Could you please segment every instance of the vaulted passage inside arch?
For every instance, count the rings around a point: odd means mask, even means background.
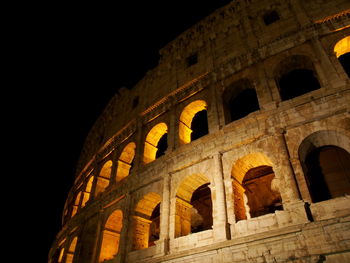
[[[118,252],[119,248],[120,237],[122,226],[123,215],[121,210],[116,210],[109,216],[104,227],[103,233],[102,236],[102,242],[100,251],[99,262],[101,262],[115,258]]]
[[[183,181],[178,189],[176,197],[175,226],[175,237],[179,237],[211,229],[213,224],[211,191],[209,187],[209,180],[204,176],[199,174],[197,175],[193,175],[188,177]]]
[[[99,174],[96,178],[96,183],[95,196],[96,196],[105,191],[106,188],[108,187],[111,175],[111,173],[113,162],[110,160],[103,165],[103,166]]]
[[[306,69],[295,69],[281,76],[279,83],[280,93],[282,101],[291,99],[320,88],[320,85],[312,70]]]
[[[133,142],[131,142],[125,146],[118,160],[117,174],[116,178],[117,182],[121,181],[123,179],[128,176],[133,165],[133,162],[135,155],[136,144]]]
[[[180,116],[179,131],[179,138],[181,144],[186,144],[203,136],[208,134],[208,128],[207,107],[207,103],[202,100],[198,100],[192,102],[184,108]]]
[[[334,47],[334,51],[339,61],[343,67],[344,70],[347,74],[349,78],[350,76],[350,36],[348,36],[337,42],[337,43]]]
[[[191,141],[195,140],[207,134],[208,134],[208,125],[207,112],[206,110],[202,110],[202,111],[197,112],[193,118],[191,124],[191,131],[192,129],[191,137]]]
[[[318,202],[342,196],[345,194],[350,194],[350,154],[342,148],[335,146],[322,146],[313,150],[306,156],[304,170],[305,177],[310,193],[313,202]]]
[[[146,164],[151,162],[163,155],[164,155],[166,151],[168,146],[167,141],[167,136],[168,128],[166,124],[164,123],[159,123],[152,128],[147,135],[144,147],[144,151],[143,162]]]
[[[231,122],[242,118],[255,111],[259,110],[259,104],[256,92],[252,85],[248,79],[244,79],[237,81],[225,89],[223,96],[225,119],[226,124]]]
[[[275,176],[269,159],[261,154],[257,153],[248,155],[238,160],[233,167],[232,171],[233,183],[233,191],[234,209],[236,221],[252,218],[275,212],[277,210],[283,210],[280,193],[273,190],[272,191],[271,184]]]
[[[132,245],[133,250],[137,250],[147,248],[154,245],[157,240],[159,240],[160,230],[160,205],[161,197],[156,193],[151,192],[144,196],[138,203],[135,209],[135,215],[133,216],[134,222],[133,229],[134,227],[133,247]]]

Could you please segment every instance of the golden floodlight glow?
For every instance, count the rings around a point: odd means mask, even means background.
[[[350,52],[350,36],[348,36],[344,38],[337,42],[334,48],[334,52],[335,52],[337,58],[338,58],[342,55]]]
[[[134,142],[130,142],[128,145],[126,145],[121,154],[118,161],[117,174],[116,178],[117,182],[121,181],[124,178],[128,176],[130,171],[131,165],[135,155],[136,144]]]
[[[119,248],[120,235],[122,227],[123,214],[121,210],[116,210],[109,216],[104,228],[103,233],[103,237],[102,242],[99,259],[99,262],[102,262],[106,260],[110,260],[112,259],[117,255]]]
[[[103,166],[98,177],[95,179],[97,180],[96,185],[95,196],[105,191],[109,184],[109,179],[110,179],[113,162],[110,160],[109,159]]]
[[[74,237],[74,238],[71,243],[66,255],[66,261],[64,262],[68,263],[72,263],[73,261],[74,254],[77,242],[77,237]]]
[[[192,120],[196,113],[200,111],[208,109],[207,108],[207,103],[202,100],[198,100],[191,103],[185,107],[180,116],[179,132],[180,144],[187,144],[191,142],[191,135],[192,131],[191,128],[191,124]]]
[[[92,175],[89,179],[84,192],[83,195],[82,205],[80,206],[84,207],[86,203],[90,198],[91,191],[92,187],[92,185],[94,178]]]
[[[152,213],[156,207],[161,201],[161,198],[159,194],[152,192],[145,195],[136,205],[135,212],[139,212],[140,216],[133,216],[134,220],[134,233],[133,246],[133,250],[148,248],[149,242],[150,226],[152,222],[149,218],[151,217]]]
[[[168,128],[166,124],[164,123],[159,123],[152,128],[148,134],[146,138],[144,149],[144,153],[143,162],[146,164],[151,162],[155,160],[156,158],[156,154],[158,149],[157,147],[158,143],[162,136],[168,132]]]

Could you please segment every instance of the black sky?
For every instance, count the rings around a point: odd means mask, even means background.
[[[69,4],[60,2],[43,5],[28,18],[28,24],[23,26],[23,55],[23,66],[30,69],[25,77],[24,83],[28,83],[28,87],[23,87],[24,126],[26,126],[26,136],[30,137],[31,144],[24,153],[32,159],[29,174],[35,174],[38,198],[35,205],[44,215],[39,215],[43,234],[40,255],[40,259],[34,262],[46,262],[49,249],[60,227],[61,215],[66,198],[74,180],[76,164],[84,141],[89,130],[108,102],[121,86],[130,88],[140,80],[146,72],[158,63],[158,50],[182,32],[216,9],[230,2],[229,0],[215,0],[201,1],[197,0],[177,1],[168,0],[157,3],[153,1],[129,1],[121,3],[116,0],[114,4],[98,3]]]

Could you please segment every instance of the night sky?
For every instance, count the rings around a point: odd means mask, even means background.
[[[43,231],[43,237],[39,239],[41,248],[36,250],[41,255],[32,262],[47,262],[47,255],[55,236],[61,227],[61,216],[64,204],[75,177],[75,169],[83,144],[88,132],[109,101],[120,87],[132,88],[144,75],[148,70],[156,66],[158,61],[158,50],[192,25],[216,9],[230,2],[229,0],[188,1],[162,1],[160,5],[152,1],[128,1],[122,4],[117,1],[113,4],[97,3],[70,4],[58,2],[40,6],[44,11],[34,12],[28,24],[23,26],[23,40],[31,45],[24,45],[24,67],[31,68],[23,81],[31,84],[23,88],[22,105],[24,109],[21,126],[25,128],[25,137],[30,139],[30,144],[23,154],[31,160],[26,168],[28,175],[34,175],[34,181],[38,187],[36,205],[39,209],[40,226]]]

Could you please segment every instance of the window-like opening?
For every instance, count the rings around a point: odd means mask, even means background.
[[[156,193],[147,193],[137,204],[135,210],[135,215],[133,216],[134,222],[134,226],[133,247],[132,245],[133,250],[137,250],[147,248],[156,244],[156,241],[159,240],[160,232],[160,205],[161,197]]]
[[[194,233],[206,230],[211,229],[213,223],[212,216],[212,208],[211,191],[209,187],[208,188],[209,183],[208,183],[201,186],[194,191],[191,200],[190,204],[193,206],[191,210],[191,233]]]
[[[122,226],[123,215],[121,210],[116,210],[109,216],[104,227],[103,233],[102,236],[102,242],[100,251],[99,262],[102,262],[106,260],[110,260],[114,258],[117,255],[119,248],[120,237]]]
[[[128,176],[132,168],[135,155],[136,144],[133,142],[131,142],[125,146],[118,160],[117,174],[116,178],[117,182],[121,181],[123,179]]]
[[[164,123],[159,123],[151,129],[146,138],[144,149],[144,154],[143,161],[145,164],[149,163],[153,161],[157,158],[161,156],[166,152],[167,148],[167,136],[166,136],[168,129],[166,124]]]
[[[167,133],[165,133],[160,139],[158,142],[157,146],[156,159],[165,154],[166,151],[168,147],[167,138]]]
[[[320,88],[320,85],[317,78],[315,76],[313,71],[308,69],[295,69],[281,76],[279,83],[280,93],[282,101],[291,99]]]
[[[336,56],[343,67],[348,76],[350,77],[350,36],[348,36],[338,41],[334,47],[334,51]]]
[[[202,111],[197,112],[193,118],[191,124],[191,131],[192,129],[191,137],[191,141],[195,140],[203,136],[208,134],[208,123],[207,112],[206,110],[202,110]]]
[[[350,78],[350,53],[346,53],[342,55],[338,58],[339,60],[339,61],[343,67],[345,72],[346,72],[349,78]]]
[[[276,13],[278,12],[274,10],[269,12],[264,15],[263,14],[263,18],[265,25],[269,25],[281,19],[280,18],[280,17],[278,13]]]
[[[267,157],[260,153],[253,153],[255,154],[250,154],[238,160],[233,167],[232,172],[233,181],[232,186],[233,188],[234,210],[236,221],[238,221],[256,217],[275,212],[277,210],[281,210],[283,209],[281,196],[279,192],[272,190],[271,183],[275,176],[271,164],[271,162]]]
[[[180,116],[179,131],[180,144],[186,144],[207,134],[208,134],[207,106],[206,102],[202,100],[198,100],[191,103],[184,108]]]
[[[186,63],[187,67],[189,67],[193,65],[197,64],[198,60],[198,54],[196,53],[194,54],[193,54],[187,57],[186,59]]]
[[[132,104],[132,108],[134,109],[138,106],[139,102],[139,96],[135,96],[137,97],[134,97]]]
[[[160,236],[160,202],[154,209],[150,218],[151,224],[150,222],[149,238],[148,247],[153,246],[155,245],[155,241],[159,240]]]
[[[322,146],[313,150],[306,156],[304,173],[311,197],[313,202],[318,202],[342,196],[345,194],[350,194],[350,154],[342,148],[335,146]]]
[[[109,159],[103,166],[99,174],[96,178],[97,182],[96,183],[95,197],[96,196],[105,191],[106,188],[108,187],[111,175],[111,173],[113,162],[110,160]]]
[[[230,100],[230,109],[231,121],[237,120],[244,117],[250,113],[259,110],[259,105],[255,89],[245,89],[239,94],[235,97]]]
[[[211,192],[208,179],[204,176],[200,174],[196,174],[188,177],[181,183],[177,191],[176,198],[175,227],[175,237],[185,236],[189,234],[211,229],[213,223],[212,210],[212,203]]]
[[[277,210],[282,210],[282,202],[280,194],[272,191],[271,187],[271,183],[275,175],[271,166],[260,166],[251,169],[247,172],[245,176],[242,184],[245,190],[245,194],[247,199],[247,204],[249,208],[250,217],[252,218],[271,213],[273,213]]]

